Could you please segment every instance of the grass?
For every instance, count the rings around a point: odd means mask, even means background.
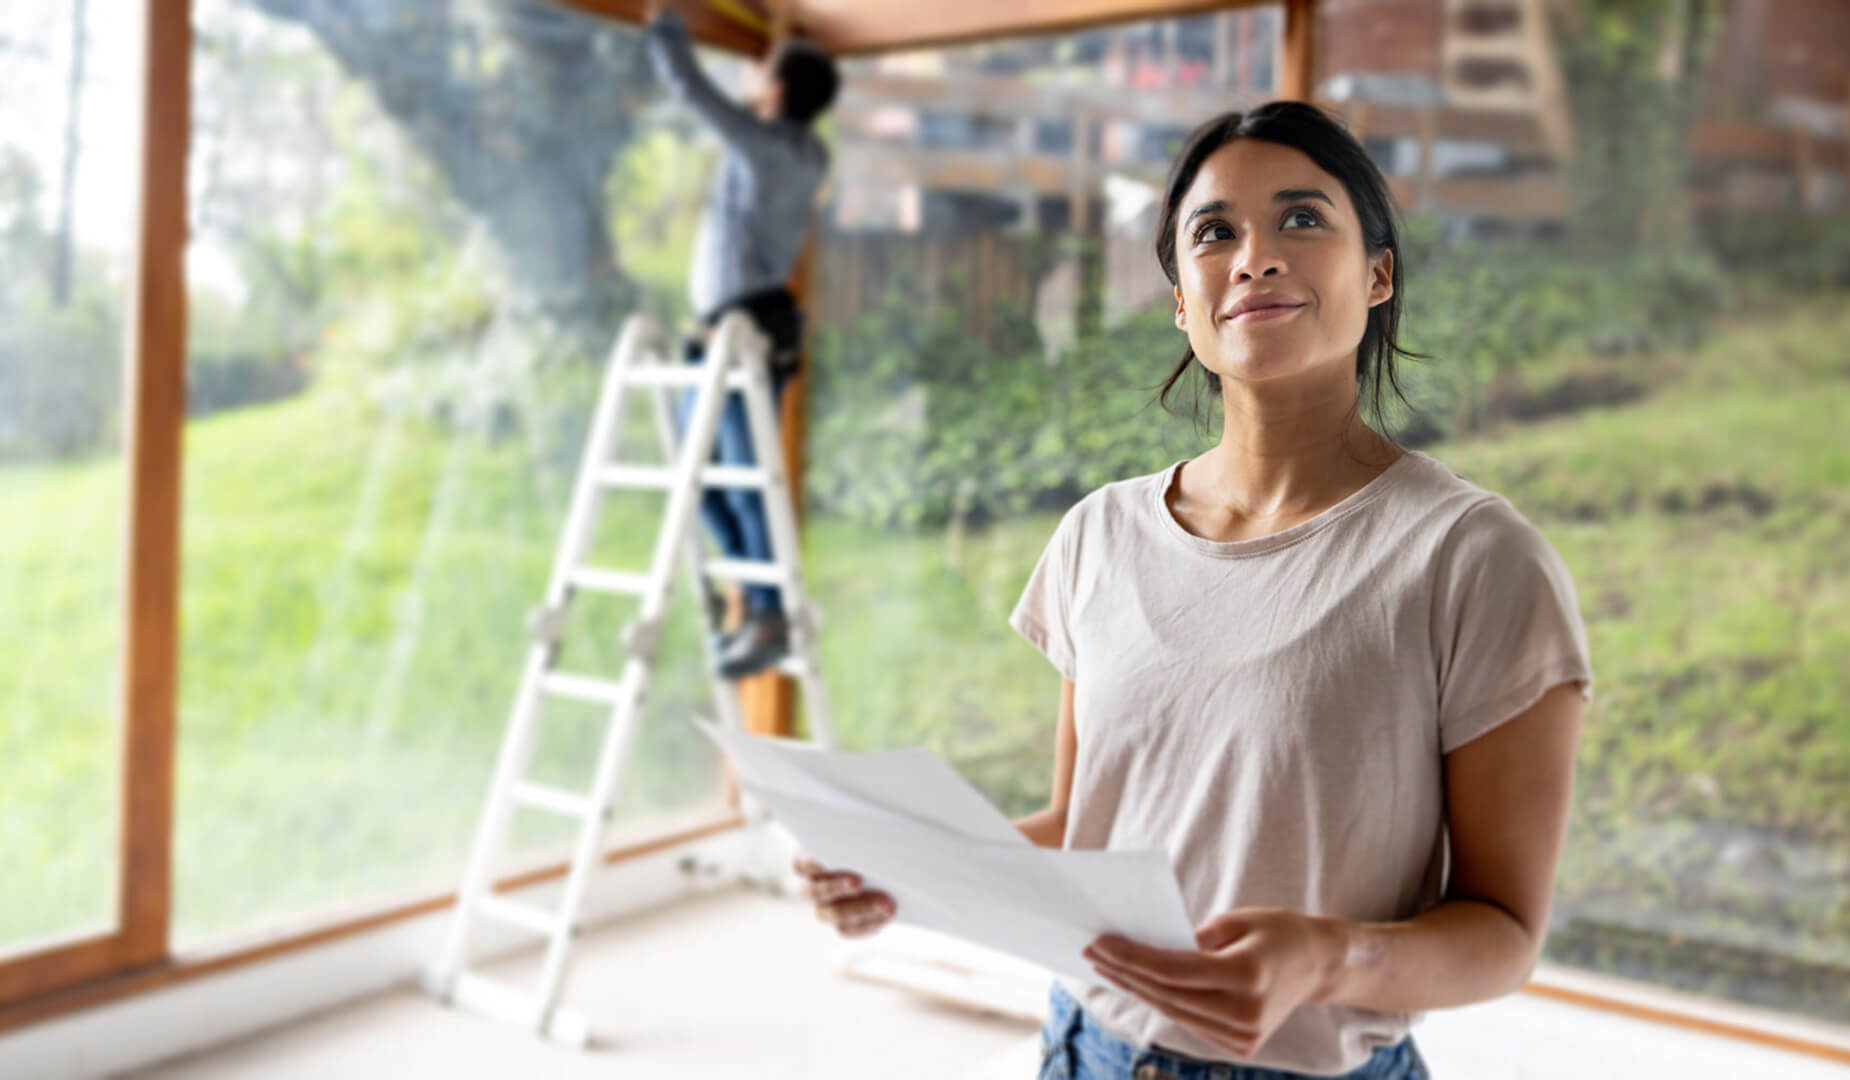
[[[176,927],[183,938],[226,933],[334,902],[455,878],[524,658],[523,616],[542,594],[568,479],[510,443],[492,447],[405,421],[380,420],[338,396],[319,394],[188,425],[183,531],[183,613],[176,822]],[[35,886],[0,913],[0,943],[73,929],[105,917],[114,847],[115,745],[113,666],[119,642],[119,467],[95,465],[7,470],[0,492],[10,525],[1,541],[9,567],[1,642],[24,662],[7,682],[0,849],[34,870]],[[678,718],[701,703],[692,613],[678,610],[620,820],[677,811],[717,797],[714,754]],[[536,775],[587,785],[600,727],[595,709],[552,705],[537,753]],[[627,605],[589,600],[575,614],[566,668],[609,671]],[[616,565],[641,566],[648,537],[601,536],[602,558]],[[561,842],[561,821],[520,818],[515,828],[525,850]],[[635,506],[612,515],[617,522],[641,516]]]
[[[1602,919],[1768,955],[1850,966],[1850,859],[1850,776],[1850,443],[1842,436],[1850,414],[1850,307],[1837,296],[1735,318],[1703,348],[1644,357],[1550,357],[1547,371],[1620,374],[1649,388],[1640,401],[1556,418],[1430,451],[1479,483],[1508,495],[1559,548],[1575,575],[1600,683],[1583,742],[1575,816],[1556,897],[1563,958],[1616,971],[1638,963],[1572,929]],[[328,391],[189,425],[176,900],[183,935],[212,936],[318,906],[454,876],[476,812],[522,656],[521,616],[541,592],[580,431],[489,444],[378,414]],[[933,745],[1010,814],[1045,803],[1059,676],[1004,621],[1057,518],[1042,513],[963,533],[888,533],[821,518],[810,523],[806,557],[826,620],[822,645],[836,724],[847,746]],[[111,874],[114,668],[119,618],[120,470],[108,464],[0,469],[1,557],[19,572],[0,579],[0,646],[19,661],[3,692],[0,845],[34,884],[0,913],[0,942],[17,941],[102,918]],[[679,608],[624,813],[632,821],[712,798],[716,763],[680,718],[702,704],[697,648],[686,606]],[[537,771],[560,782],[586,777],[598,717],[571,713],[549,721]],[[586,607],[564,666],[607,670],[625,611]],[[1654,958],[1644,975],[1739,997],[1759,992]],[[1850,1018],[1850,989],[1771,1003]],[[609,564],[640,566],[645,540],[612,534],[599,542]],[[556,842],[559,832],[526,827],[527,846]],[[626,507],[613,520],[645,520],[644,507]]]

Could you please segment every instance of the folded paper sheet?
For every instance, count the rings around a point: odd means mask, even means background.
[[[768,807],[813,858],[828,866],[856,871],[870,887],[889,893],[896,901],[897,921],[949,934],[1015,955],[1075,979],[1098,981],[1081,952],[1096,937],[1109,932],[1159,948],[1194,949],[1194,937],[1168,857],[1161,851],[1062,851],[1036,847],[943,760],[926,748],[861,753],[820,750],[801,743],[742,734],[701,722],[700,726],[734,760],[742,787]]]

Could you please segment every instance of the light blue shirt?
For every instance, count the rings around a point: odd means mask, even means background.
[[[725,151],[704,207],[698,231],[689,284],[689,297],[697,317],[710,316],[723,302],[786,285],[806,238],[813,202],[828,168],[828,150],[809,127],[786,121],[766,121],[719,90],[698,64],[685,22],[677,12],[669,9],[645,29],[646,48],[657,77],[674,97],[688,105],[721,139]]]

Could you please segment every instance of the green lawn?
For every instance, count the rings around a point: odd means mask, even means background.
[[[1850,1019],[1850,980],[1792,973],[1797,957],[1850,973],[1850,808],[1850,358],[1850,306],[1836,296],[1739,319],[1695,352],[1616,358],[1550,357],[1546,371],[1619,374],[1650,388],[1638,402],[1501,430],[1497,438],[1431,448],[1435,456],[1514,501],[1555,543],[1576,575],[1600,684],[1583,743],[1576,813],[1558,892],[1556,958]],[[486,443],[380,415],[328,390],[301,398],[188,425],[177,906],[182,931],[205,935],[452,875],[468,837],[521,659],[523,613],[541,592],[580,431]],[[932,744],[1010,813],[1033,809],[1047,797],[1058,677],[1004,622],[1056,516],[1031,515],[960,535],[881,532],[825,519],[811,521],[807,555],[825,621],[823,646],[837,726],[847,746]],[[114,665],[119,607],[119,470],[95,465],[0,469],[0,559],[17,571],[0,578],[0,643],[15,662],[0,695],[0,846],[33,884],[0,912],[0,944],[71,927],[104,914],[112,843]],[[683,606],[624,813],[633,820],[711,799],[715,761],[680,719],[701,700],[698,650]],[[560,780],[585,768],[597,717],[574,713],[550,725],[540,770]],[[566,667],[607,666],[623,611],[585,610]],[[614,565],[639,565],[647,540],[611,534],[602,547]],[[1735,951],[1699,962],[1659,947],[1665,938]],[[1753,969],[1760,955],[1788,964],[1783,976]],[[523,828],[526,845],[555,841],[559,833]],[[1621,940],[1627,927],[1657,935],[1644,945]],[[639,505],[612,520],[646,520]]]

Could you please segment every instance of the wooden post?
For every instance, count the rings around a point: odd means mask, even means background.
[[[1313,26],[1316,13],[1314,0],[1286,0],[1284,29],[1281,42],[1280,74],[1280,98],[1307,102],[1311,97],[1314,79]]]
[[[174,744],[176,733],[182,456],[185,399],[187,302],[183,264],[187,232],[187,160],[190,125],[190,66],[192,42],[189,0],[147,0],[143,99],[142,178],[131,310],[126,320],[131,338],[125,393],[125,472],[128,515],[124,589],[127,633],[123,649],[119,920],[124,939],[123,965],[155,963],[167,955],[171,905]]]
[[[747,732],[760,735],[787,736],[795,735],[794,681],[773,670],[738,680],[741,708]],[[780,408],[779,425],[786,473],[800,536],[802,523],[805,431],[809,353],[805,346],[802,367],[786,384]],[[809,311],[816,247],[813,231],[794,269],[788,285],[801,310]],[[805,574],[806,581],[814,581],[813,576]]]

